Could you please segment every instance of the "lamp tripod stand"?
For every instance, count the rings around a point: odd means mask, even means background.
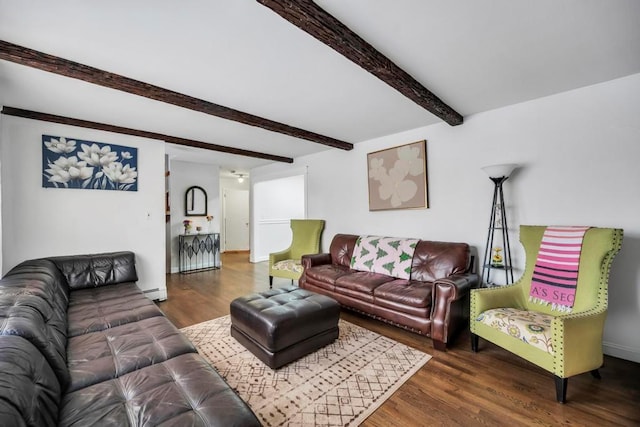
[[[503,270],[505,274],[505,284],[513,283],[514,280],[513,275],[512,262],[507,219],[504,201],[503,185],[516,165],[497,165],[483,168],[489,175],[494,184],[494,189],[491,213],[485,250],[481,280],[483,284],[492,285],[491,278],[491,270]],[[496,238],[496,232],[498,233],[499,243]],[[502,246],[497,246],[500,242]]]

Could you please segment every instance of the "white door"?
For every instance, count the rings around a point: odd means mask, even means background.
[[[249,250],[250,245],[249,240],[249,190],[223,189],[224,223],[224,242],[223,249],[227,251],[240,250]]]

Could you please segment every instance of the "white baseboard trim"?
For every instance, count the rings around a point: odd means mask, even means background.
[[[629,347],[611,343],[603,342],[603,350],[604,354],[622,359],[640,363],[640,349],[638,348]]]
[[[156,288],[155,289],[145,290],[143,290],[143,292],[146,296],[152,300],[154,300],[163,301],[167,299],[167,293],[166,288],[162,289]]]

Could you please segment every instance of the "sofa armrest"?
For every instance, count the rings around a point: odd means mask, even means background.
[[[322,253],[318,254],[303,255],[301,259],[303,268],[306,269],[315,266],[327,264],[331,264],[331,255],[328,253]]]
[[[466,321],[466,302],[460,300],[466,297],[469,293],[471,288],[477,286],[479,279],[478,275],[473,273],[452,275],[446,278],[437,279],[433,284],[432,299],[432,311],[431,318],[432,322],[431,331],[431,338],[441,346],[447,343],[451,333],[457,329],[456,326],[462,322]]]
[[[460,274],[452,275],[446,278],[437,279],[434,283],[434,286],[451,287],[453,294],[453,300],[456,300],[467,295],[471,289],[476,287],[479,282],[479,276],[474,273],[468,273],[466,274]]]
[[[590,310],[557,316],[552,320],[553,343],[563,343],[563,355],[554,366],[554,374],[564,378],[592,370],[594,366],[601,366],[603,362],[602,339],[607,311],[606,307],[601,306]]]

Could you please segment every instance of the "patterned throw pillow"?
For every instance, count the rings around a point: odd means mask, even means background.
[[[351,268],[360,271],[365,271],[383,274],[397,278],[406,279],[410,278],[413,255],[419,239],[411,239],[387,237],[375,236],[360,236],[356,243],[351,261]]]

